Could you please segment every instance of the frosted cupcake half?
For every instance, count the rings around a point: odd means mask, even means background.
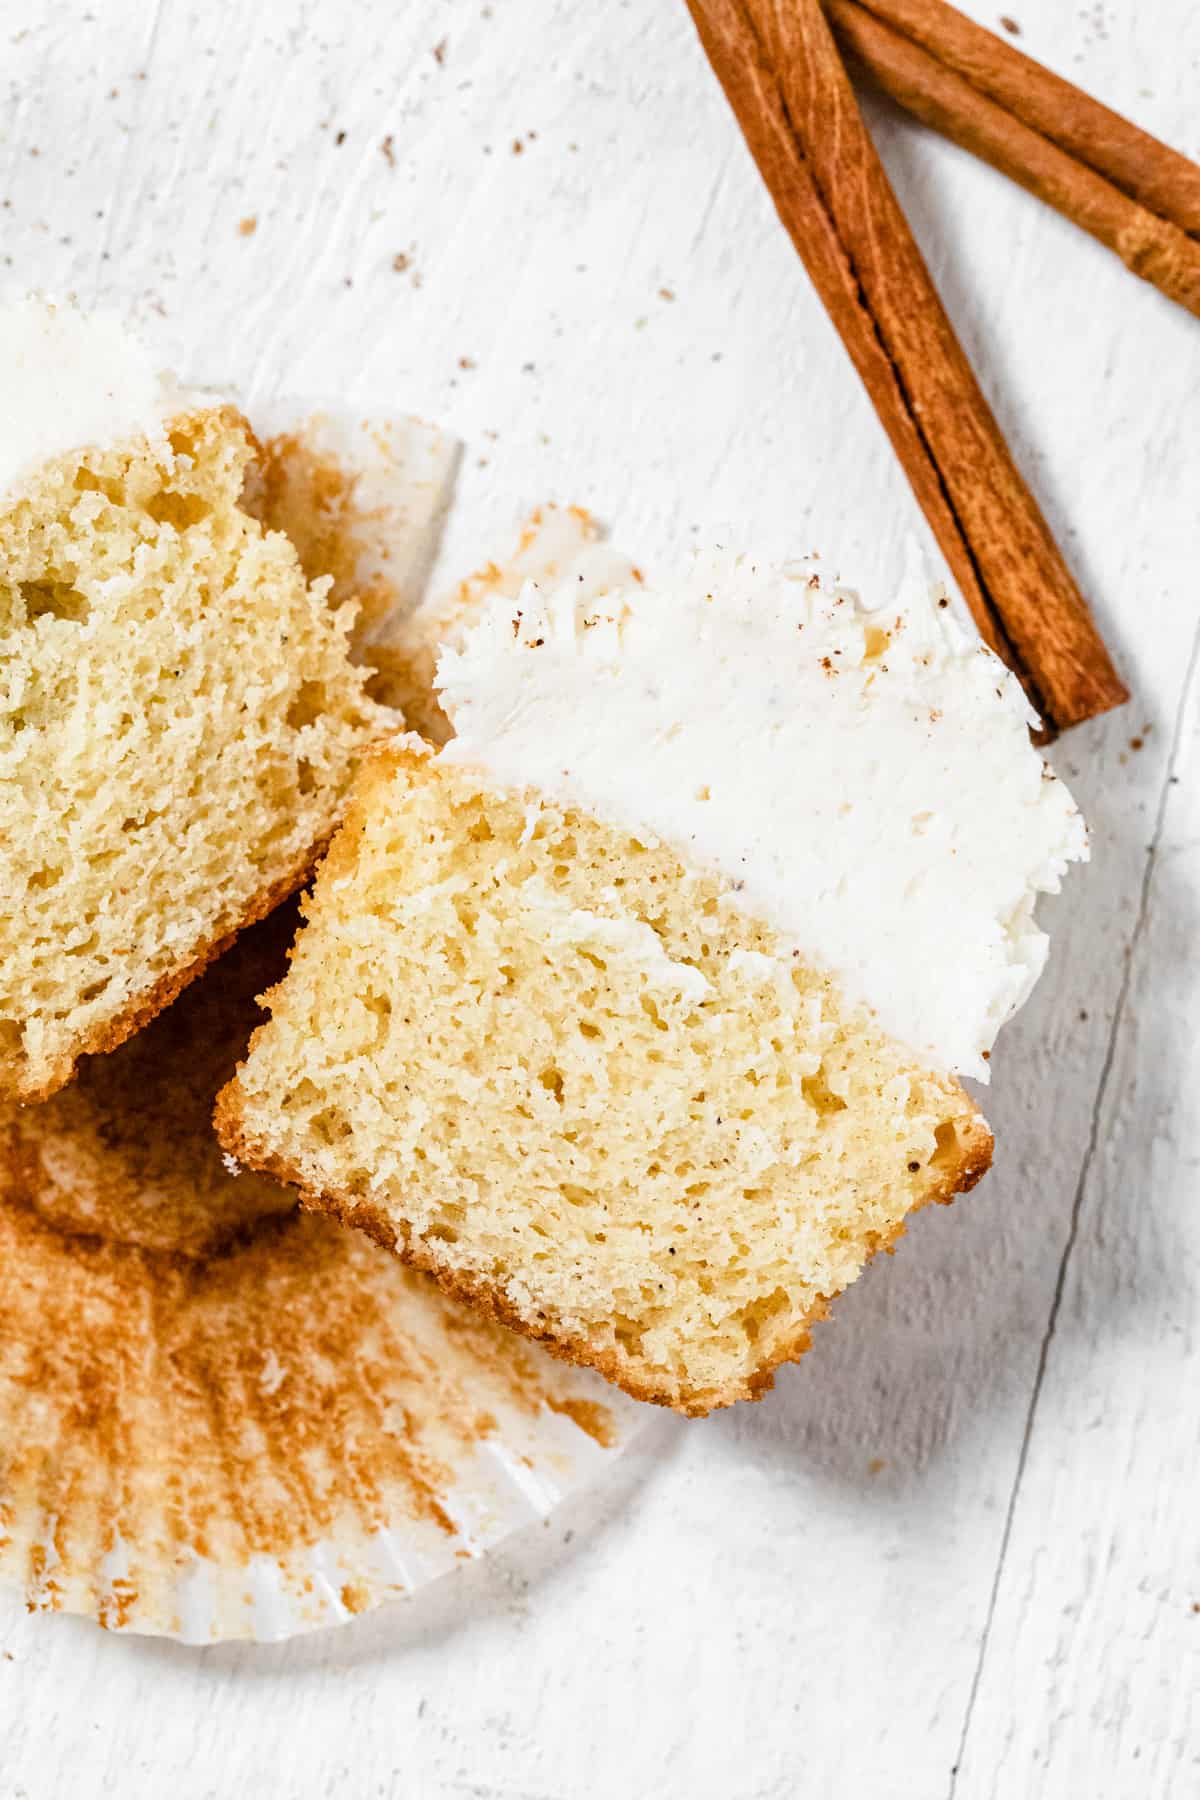
[[[1030,745],[1025,700],[996,659],[957,627],[939,595],[914,588],[874,613],[803,564],[763,572],[745,560],[712,558],[667,587],[623,588],[583,603],[569,589],[496,603],[440,666],[441,695],[456,735],[436,757],[409,740],[371,758],[318,881],[288,974],[216,1114],[224,1144],[240,1160],[297,1185],[306,1201],[359,1226],[488,1312],[642,1396],[694,1414],[763,1392],[778,1364],[804,1351],[812,1324],[917,1207],[969,1189],[989,1165],[992,1136],[958,1075],[985,1072],[995,1032],[1028,991],[1046,952],[1031,909],[1087,846],[1077,810]]]

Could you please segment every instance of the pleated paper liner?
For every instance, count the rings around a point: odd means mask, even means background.
[[[390,639],[423,600],[450,500],[460,445],[435,425],[408,415],[359,414],[343,406],[281,399],[251,409],[251,421],[263,453],[249,476],[244,503],[270,528],[281,530],[292,540],[307,578],[332,577],[330,598],[336,605],[353,598],[359,605],[353,640],[363,655]]]
[[[44,1107],[7,1111],[0,1120],[0,1573],[22,1585],[30,1608],[85,1613],[109,1628],[170,1635],[191,1642],[279,1638],[346,1619],[394,1595],[410,1594],[461,1559],[477,1556],[596,1474],[632,1434],[639,1409],[616,1393],[467,1311],[358,1234],[294,1211],[284,1189],[224,1167],[209,1123],[213,1095],[241,1052],[257,1015],[252,996],[279,976],[295,919],[290,906],[251,932],[151,1027],[109,1056],[87,1060],[78,1079]]]

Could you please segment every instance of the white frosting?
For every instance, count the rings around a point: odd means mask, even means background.
[[[615,590],[599,600],[581,601],[568,585],[546,594],[529,585],[516,602],[496,600],[457,651],[445,650],[438,670],[442,700],[458,734],[441,754],[452,762],[483,766],[501,787],[536,790],[658,838],[730,878],[734,901],[774,925],[790,945],[837,974],[848,993],[872,1005],[884,1027],[938,1067],[984,1078],[996,1032],[1028,995],[1045,962],[1048,941],[1033,920],[1036,895],[1057,890],[1068,862],[1087,858],[1086,828],[1070,796],[1029,742],[1030,711],[1017,682],[954,616],[945,595],[909,581],[894,605],[871,612],[849,591],[825,587],[807,562],[764,571],[746,560],[719,555],[699,561],[673,588]]]
[[[160,438],[166,421],[194,405],[213,405],[213,400],[190,393],[156,370],[147,353],[112,314],[84,314],[74,306],[29,296],[0,306],[0,388],[4,394],[0,418],[0,494],[10,490],[45,461],[70,451],[139,437]]]

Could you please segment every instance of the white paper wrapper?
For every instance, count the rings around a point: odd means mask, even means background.
[[[224,1566],[200,1557],[182,1571],[176,1587],[177,1607],[168,1633],[187,1643],[207,1643],[241,1637],[269,1643],[323,1626],[346,1622],[386,1600],[413,1594],[463,1561],[478,1558],[519,1528],[544,1518],[571,1492],[589,1481],[619,1454],[639,1424],[637,1405],[578,1373],[562,1385],[595,1398],[612,1434],[606,1448],[544,1405],[534,1417],[509,1416],[498,1421],[496,1436],[482,1443],[443,1497],[455,1528],[452,1535],[398,1510],[389,1523],[370,1530],[352,1517],[313,1546]],[[145,1632],[161,1628],[134,1616],[125,1628]]]
[[[404,415],[362,414],[334,405],[281,399],[254,410],[251,422],[263,448],[263,459],[250,484],[246,503],[265,523],[291,537],[308,578],[332,576],[331,598],[336,604],[353,598],[360,606],[354,638],[361,653],[390,638],[422,600],[452,492],[460,447],[455,439],[426,421]]]

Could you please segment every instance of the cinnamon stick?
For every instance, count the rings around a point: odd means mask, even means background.
[[[1050,730],[1061,730],[1121,703],[1128,696],[1035,501],[1020,476],[942,305],[856,106],[850,83],[818,0],[687,0],[694,23],[786,227],[851,357],[983,636],[1013,667]]]
[[[920,43],[884,22],[884,15],[928,14],[961,16],[931,0],[823,0],[840,47],[853,55],[886,93],[921,120],[1003,172],[1114,250],[1131,270],[1200,317],[1200,241],[1130,197],[1128,193],[995,100],[922,45],[933,33],[926,31]],[[1082,117],[1093,103],[1054,76],[1050,79],[1076,96],[1075,117]],[[1200,179],[1200,171],[1159,144],[1157,148]]]
[[[943,0],[862,0],[867,10],[922,48],[988,98],[1133,198],[1143,207],[1187,232],[1200,235],[1200,167],[973,21]]]

